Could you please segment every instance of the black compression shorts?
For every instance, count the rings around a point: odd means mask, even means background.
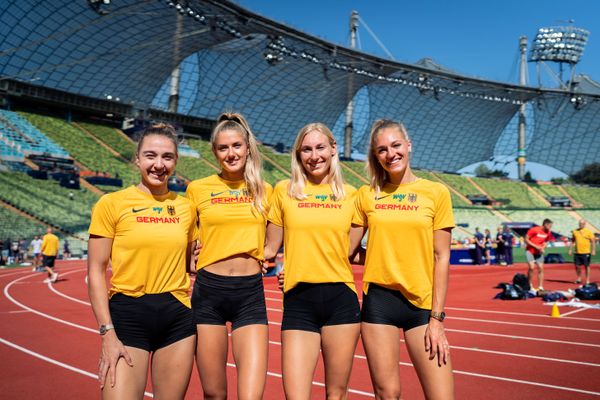
[[[375,324],[393,325],[406,331],[419,326],[429,323],[430,310],[418,308],[408,301],[404,295],[399,291],[389,289],[370,283],[368,293],[363,296],[362,321]]]
[[[360,322],[360,307],[356,293],[344,283],[301,283],[284,294],[284,308],[282,325],[281,330],[299,330],[317,332],[324,326],[358,323]]]
[[[187,337],[195,335],[196,331],[192,318],[192,310],[175,298],[171,293],[147,294],[137,298],[118,293],[112,296],[109,302],[110,314],[118,338],[124,345],[142,349],[150,352],[158,350]]]
[[[192,296],[192,306],[195,324],[218,325],[225,325],[227,321],[232,323],[232,330],[248,325],[255,324],[264,325],[268,324],[262,276],[260,273],[248,276],[224,276],[211,273],[202,269],[197,273]]]

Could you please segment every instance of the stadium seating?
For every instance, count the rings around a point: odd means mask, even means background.
[[[552,231],[569,236],[570,232],[577,227],[578,221],[564,210],[556,209],[547,209],[545,210],[502,210],[502,212],[510,218],[514,222],[532,222],[537,225],[541,225],[543,220],[546,218],[552,219],[553,223]]]
[[[63,188],[54,180],[36,180],[23,173],[0,173],[0,198],[15,207],[37,218],[42,221],[71,233],[85,230],[89,224],[92,206],[98,200],[98,196],[86,190],[76,190]],[[69,193],[74,193],[73,200],[70,199]]]
[[[583,217],[585,219],[593,226],[597,229],[600,230],[600,209],[591,210],[587,210],[579,209],[581,210],[577,210],[577,213]],[[600,254],[600,250],[598,253]]]
[[[413,173],[419,177],[425,179],[435,182],[440,182],[440,178],[431,172],[425,170],[413,169]],[[451,199],[453,206],[466,206],[471,204],[465,200],[461,197],[457,196],[451,189],[450,191]],[[451,186],[447,182],[443,181],[441,182],[447,186]]]
[[[530,192],[525,183],[504,179],[478,178],[473,178],[473,181],[489,194],[492,198],[501,203],[503,207],[518,208],[545,208],[548,206],[542,200]]]
[[[17,162],[23,162],[25,157],[24,153],[15,145],[11,142],[10,144],[4,141],[4,138],[0,137],[0,160],[10,161]]]
[[[12,212],[4,207],[0,207],[0,240],[22,238],[32,238],[33,236],[45,233],[46,227],[39,223]]]
[[[587,186],[573,185],[563,185],[563,187],[567,192],[574,200],[578,202],[587,208],[600,208],[600,188],[596,188]]]
[[[103,142],[117,152],[126,159],[133,161],[135,155],[136,145],[121,134],[114,128],[102,125],[83,122],[78,122],[77,124]]]
[[[47,135],[69,151],[70,154],[81,164],[92,171],[107,172],[113,177],[119,176],[122,179],[125,186],[137,183],[139,174],[136,168],[131,163],[126,163],[111,153],[103,147],[98,145],[88,134],[63,120],[57,118],[22,112],[23,116]]]
[[[267,158],[274,162],[280,167],[287,171],[291,174],[291,158],[289,154],[278,153],[271,149],[269,146],[259,145],[259,151]]]
[[[544,198],[551,197],[564,197],[564,193],[560,190],[558,186],[550,184],[542,184],[530,183],[529,185],[540,193]]]
[[[453,211],[456,224],[467,224],[469,225],[463,228],[470,232],[474,232],[475,228],[479,227],[482,232],[486,228],[493,232],[502,224],[503,220],[485,208],[477,208],[474,207],[470,208],[455,208]]]
[[[435,175],[458,191],[465,196],[472,195],[479,195],[482,193],[464,177],[454,174],[440,173],[436,172]]]
[[[6,141],[7,145],[12,145],[25,155],[34,154],[48,154],[54,157],[63,158],[68,158],[69,154],[62,148],[47,137],[18,114],[10,111],[0,109],[0,141]]]
[[[177,173],[182,175],[189,180],[193,180],[203,178],[215,174],[216,170],[207,164],[202,160],[194,158],[181,156],[178,160],[177,169]]]

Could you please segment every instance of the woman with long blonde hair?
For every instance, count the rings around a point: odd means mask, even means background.
[[[197,275],[192,296],[192,305],[197,332],[196,360],[205,399],[227,399],[227,380],[226,371],[229,339],[226,323],[231,323],[231,343],[238,376],[238,399],[262,399],[266,378],[268,350],[268,327],[261,267],[264,251],[268,197],[273,188],[261,178],[261,160],[255,138],[243,116],[235,113],[223,113],[219,117],[211,136],[212,150],[221,168],[220,173],[194,181],[188,187],[186,195],[194,203],[199,219],[201,249],[196,263]]]
[[[448,283],[451,234],[454,222],[449,191],[444,185],[417,177],[411,170],[410,159],[412,144],[405,128],[401,123],[390,120],[378,120],[372,126],[367,166],[372,184],[359,188],[356,198],[353,225],[362,229],[369,228],[363,283],[363,299],[361,332],[376,399],[398,399],[402,396],[399,375],[400,328],[404,331],[405,343],[427,399],[440,399],[449,400],[454,398],[454,383],[448,341],[445,335],[443,322],[445,318],[444,308]],[[352,236],[351,248],[358,245],[361,235]]]
[[[353,271],[348,259],[350,234],[355,189],[343,181],[335,139],[329,129],[322,123],[311,123],[302,128],[297,135],[291,157],[292,174],[291,179],[280,182],[275,187],[268,216],[267,239],[265,258],[274,257],[283,240],[285,275],[283,279],[284,304],[282,327],[282,366],[284,389],[287,399],[310,400],[313,376],[320,352],[323,356],[327,399],[345,399],[355,350],[359,335],[360,310],[354,282]]]

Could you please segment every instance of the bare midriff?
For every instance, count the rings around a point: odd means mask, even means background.
[[[226,276],[240,276],[253,275],[261,272],[261,267],[256,259],[246,254],[238,254],[218,261],[203,268],[207,271],[214,274]]]

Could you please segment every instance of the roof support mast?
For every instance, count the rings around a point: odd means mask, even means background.
[[[354,76],[351,72],[348,76],[348,86],[347,97],[348,103],[346,110],[346,116],[344,136],[344,156],[347,160],[351,158],[352,150],[353,119],[354,103],[353,99],[354,91]],[[353,10],[350,17],[350,46],[352,49],[356,48],[356,43],[358,24],[358,11]]]
[[[519,109],[518,130],[518,177],[521,181],[524,179],[526,171],[526,119],[525,115],[526,109],[526,102],[522,102]],[[519,40],[520,54],[520,68],[519,81],[520,85],[525,86],[527,83],[527,59],[526,55],[527,49],[527,36],[521,36]]]

